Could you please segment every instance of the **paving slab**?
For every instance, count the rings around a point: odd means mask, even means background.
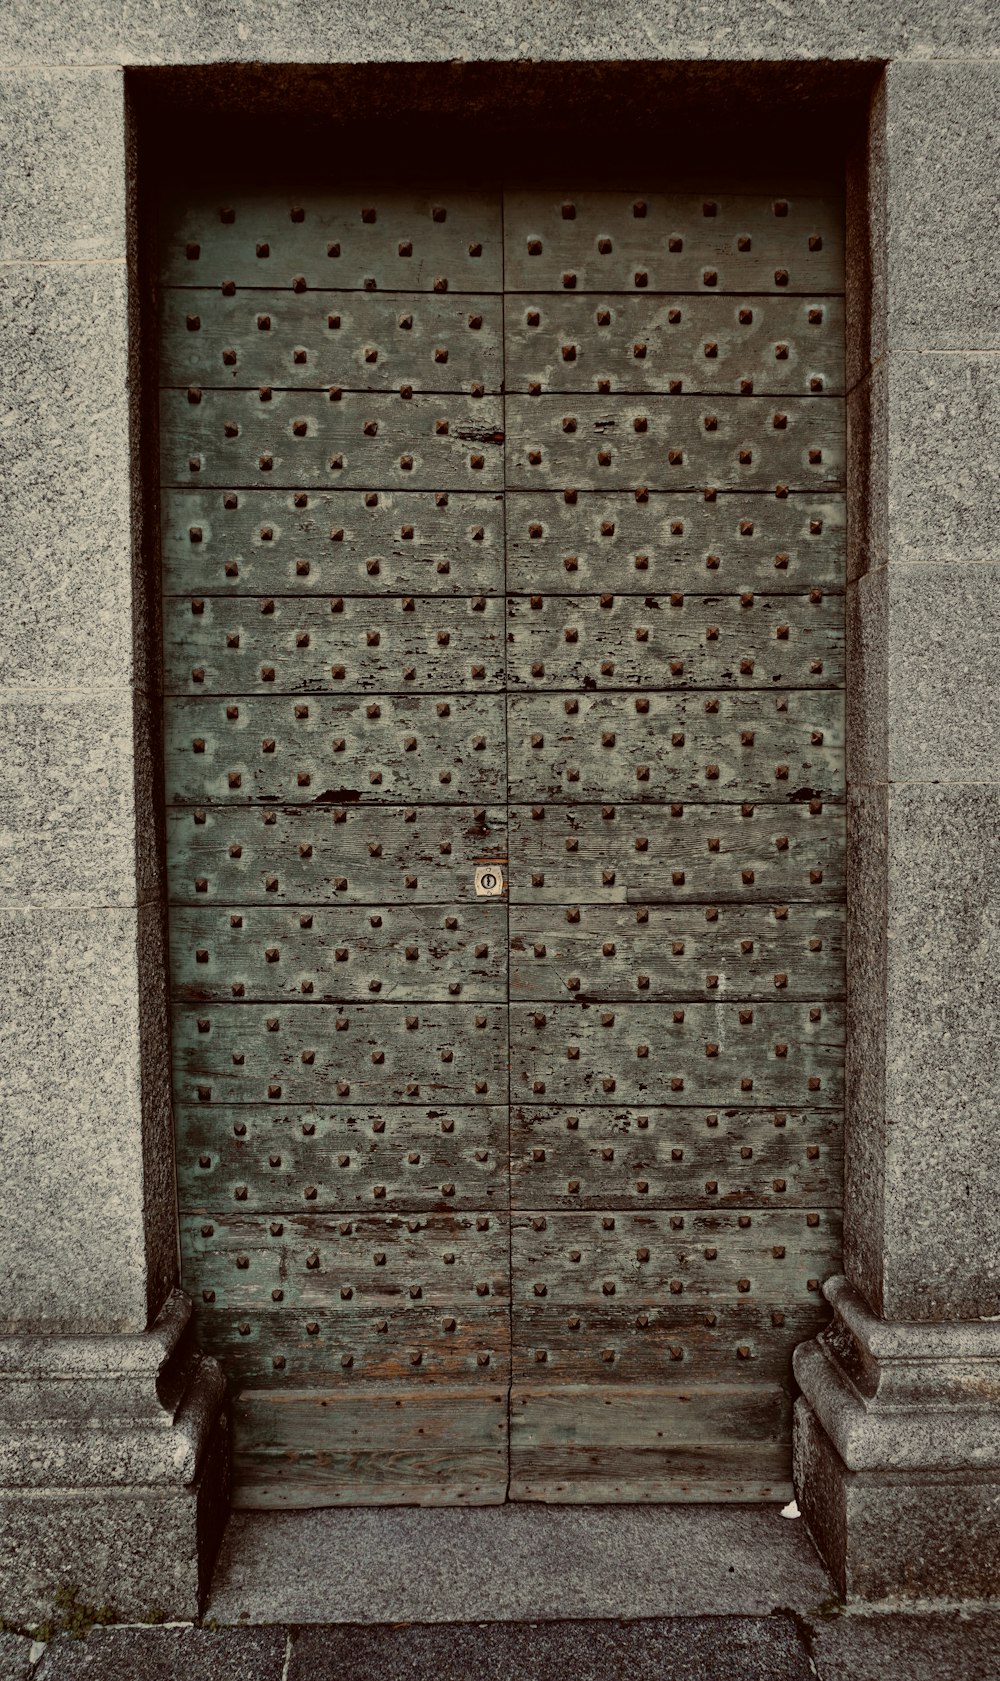
[[[1000,1613],[919,1615],[884,1611],[870,1614],[848,1613],[810,1625],[810,1645],[818,1681],[1000,1681]]]
[[[402,1681],[537,1681],[603,1681],[627,1675],[630,1681],[772,1681],[814,1681],[807,1650],[791,1617],[678,1618],[624,1622],[501,1623],[396,1627],[345,1625],[297,1631],[286,1681]]]
[[[32,1674],[31,1652],[33,1646],[31,1640],[14,1632],[0,1631],[0,1681],[26,1681]]]
[[[62,1634],[49,1644],[33,1676],[33,1681],[154,1681],[282,1681],[289,1641],[285,1630],[274,1628],[251,1628],[214,1631],[193,1627],[123,1627],[94,1627],[83,1640]]]
[[[237,1513],[229,1520],[207,1614],[220,1623],[424,1623],[720,1615],[765,1616],[781,1608],[807,1612],[833,1597],[834,1589],[800,1521],[782,1519],[776,1506],[560,1507],[510,1505],[476,1510],[452,1508],[332,1509],[283,1513]]]

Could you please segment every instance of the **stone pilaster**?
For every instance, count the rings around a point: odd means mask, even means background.
[[[192,1348],[184,1300],[172,1296],[177,1260],[165,998],[164,919],[158,857],[153,712],[135,492],[138,385],[131,326],[128,124],[121,70],[0,71],[0,359],[3,399],[0,553],[8,606],[0,622],[0,978],[5,1002],[0,1040],[0,1274],[0,1615],[20,1620],[43,1615],[57,1587],[76,1584],[87,1601],[110,1600],[121,1615],[140,1615],[157,1603],[169,1617],[196,1613],[225,1492],[226,1444],[219,1373]]]
[[[996,837],[1000,823],[1000,732],[997,728],[997,656],[1000,651],[1000,493],[997,466],[1000,261],[982,230],[996,224],[995,182],[1000,160],[990,113],[1000,97],[1000,66],[969,63],[891,64],[873,102],[867,155],[854,174],[849,218],[851,507],[849,612],[848,1051],[844,1273],[827,1288],[837,1316],[829,1332],[797,1352],[796,1478],[799,1502],[820,1548],[846,1595],[863,1599],[979,1599],[1000,1593],[1000,1436],[992,1419],[1000,1376],[1000,1209],[995,1176],[1000,967]]]

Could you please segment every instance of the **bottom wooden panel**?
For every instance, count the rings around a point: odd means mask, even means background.
[[[720,1385],[707,1387],[535,1385],[515,1385],[511,1396],[510,1499],[561,1502],[785,1501],[791,1498],[791,1408],[789,1394],[779,1386]]]
[[[482,1505],[503,1503],[508,1491],[507,1388],[494,1385],[477,1389],[434,1388],[382,1391],[367,1385],[350,1394],[321,1389],[241,1391],[234,1403],[234,1506],[246,1509],[363,1505]]]

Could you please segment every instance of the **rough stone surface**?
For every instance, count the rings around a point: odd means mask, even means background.
[[[32,1662],[32,1641],[26,1636],[10,1632],[0,1632],[0,1681],[28,1681],[35,1671]]]
[[[811,1653],[819,1681],[914,1681],[996,1681],[1000,1673],[1000,1614],[919,1614],[854,1612],[813,1623],[810,1633]]]
[[[148,1311],[164,1298],[175,1268],[174,1209],[148,1193],[143,1166],[143,1123],[163,1130],[154,1093],[143,1115],[139,1028],[141,975],[140,950],[149,913],[111,909],[86,912],[38,911],[0,913],[0,949],[5,1007],[0,1043],[0,1130],[4,1139],[4,1169],[0,1189],[5,1318],[9,1330],[112,1331],[145,1329]]]
[[[0,1615],[26,1626],[52,1616],[58,1587],[76,1584],[85,1603],[110,1606],[117,1619],[194,1619],[201,1611],[228,1504],[228,1434],[220,1420],[204,1452],[196,1482],[171,1488],[108,1487],[0,1489]]]
[[[850,787],[847,810],[847,902],[851,984],[847,992],[846,1119],[844,1251],[847,1274],[874,1307],[882,1301],[884,1246],[887,989],[887,929],[888,791],[884,785]]]
[[[840,1593],[850,1602],[881,1601],[889,1605],[953,1606],[958,1601],[997,1602],[1000,1576],[1000,1473],[963,1473],[848,1471],[812,1411],[801,1397],[795,1408],[794,1471],[798,1502],[811,1534],[831,1570]]]
[[[0,361],[4,424],[0,436],[5,517],[0,528],[0,563],[6,580],[8,606],[0,626],[0,674],[4,686],[70,691],[109,688],[143,677],[133,658],[128,407],[128,343],[125,264],[117,262],[0,265]]]
[[[910,63],[891,64],[886,79],[886,163],[894,187],[886,231],[887,307],[883,341],[875,345],[876,355],[888,348],[955,349],[1000,349],[1000,204],[995,187],[1000,171],[1000,65],[993,63]]]
[[[35,1673],[35,1681],[76,1681],[77,1676],[92,1681],[190,1681],[287,1681],[284,1668],[290,1638],[284,1630],[272,1628],[212,1631],[201,1628],[133,1628],[97,1627],[82,1642],[64,1634],[49,1645]]]
[[[805,0],[777,9],[760,0],[723,11],[710,0],[683,0],[666,10],[587,0],[573,7],[561,1],[541,12],[527,0],[509,0],[485,14],[469,0],[432,0],[403,24],[382,8],[356,8],[344,0],[329,0],[305,10],[290,0],[271,0],[256,6],[245,0],[226,8],[180,0],[147,7],[128,0],[97,0],[97,4],[50,13],[44,8],[21,8],[8,14],[0,40],[3,63],[204,63],[242,61],[321,63],[480,59],[548,58],[558,61],[643,59],[778,60],[1000,57],[995,19],[988,0],[973,0],[955,9],[924,0],[805,4]]]
[[[603,1622],[518,1623],[373,1629],[348,1626],[300,1631],[293,1643],[287,1681],[334,1681],[348,1673],[354,1681],[428,1681],[465,1681],[474,1674],[490,1681],[602,1681],[627,1674],[635,1681],[714,1681],[723,1674],[730,1681],[813,1681],[804,1641],[790,1617],[752,1618],[735,1617]]]
[[[886,547],[879,556],[879,518],[866,540],[873,563],[884,560],[959,566],[966,561],[997,561],[1000,556],[1000,458],[990,442],[1000,429],[1000,385],[997,356],[989,351],[916,351],[891,349],[886,365],[886,443],[883,458],[877,436],[881,420],[875,416],[871,428],[876,443],[867,498],[873,509],[884,509]],[[881,458],[884,462],[884,483],[878,478]]]
[[[1000,1299],[1000,1224],[992,1165],[995,1106],[993,1073],[1000,1050],[1000,1030],[993,1002],[1000,981],[994,888],[996,836],[1000,822],[1000,787],[971,783],[856,785],[849,796],[849,942],[853,962],[848,1004],[847,1110],[850,1139],[846,1168],[845,1269],[872,1307],[892,1318],[926,1321],[996,1315]]]
[[[882,1310],[889,1318],[932,1320],[996,1315],[1000,1306],[1000,1214],[992,1165],[996,1119],[995,1069],[1000,1058],[1000,1022],[995,1005],[1000,978],[1000,945],[997,938],[996,839],[1000,822],[1000,787],[910,786],[891,789],[888,808],[889,863],[885,1191]]]
[[[7,906],[79,909],[133,905],[151,895],[156,866],[150,848],[153,831],[137,822],[135,781],[137,753],[134,699],[130,689],[62,694],[0,688],[0,729],[7,745],[0,768],[0,904]]]
[[[947,563],[893,566],[883,569],[887,594],[885,613],[888,684],[888,777],[898,781],[994,783],[1000,781],[1000,742],[996,728],[995,702],[1000,638],[1000,546],[995,562],[960,568]]]
[[[5,183],[0,213],[0,261],[95,261],[124,258],[125,252],[125,154],[123,79],[120,68],[0,71],[0,175]]]
[[[828,1599],[832,1587],[799,1522],[783,1520],[774,1507],[559,1507],[509,1505],[492,1509],[337,1509],[284,1513],[234,1513],[228,1527],[209,1603],[209,1615],[221,1622],[447,1622],[575,1617],[695,1616],[711,1612],[756,1617],[787,1606],[805,1611]]]

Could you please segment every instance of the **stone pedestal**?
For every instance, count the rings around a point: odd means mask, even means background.
[[[218,1363],[201,1355],[193,1342],[189,1299],[175,1290],[151,1330],[143,1335],[0,1337],[0,1607],[7,1617],[30,1622],[50,1612],[57,1589],[76,1586],[87,1603],[109,1604],[120,1620],[150,1620],[150,1612],[173,1619],[194,1618],[201,1609],[228,1509],[228,1434],[223,1410],[224,1382]]]
[[[849,1599],[953,1602],[957,1599],[996,1599],[1000,1582],[1000,1322],[889,1323],[874,1316],[844,1278],[834,1278],[825,1288],[836,1317],[819,1338],[795,1351],[795,1375],[802,1393],[796,1405],[795,1481],[800,1509],[842,1593]]]

